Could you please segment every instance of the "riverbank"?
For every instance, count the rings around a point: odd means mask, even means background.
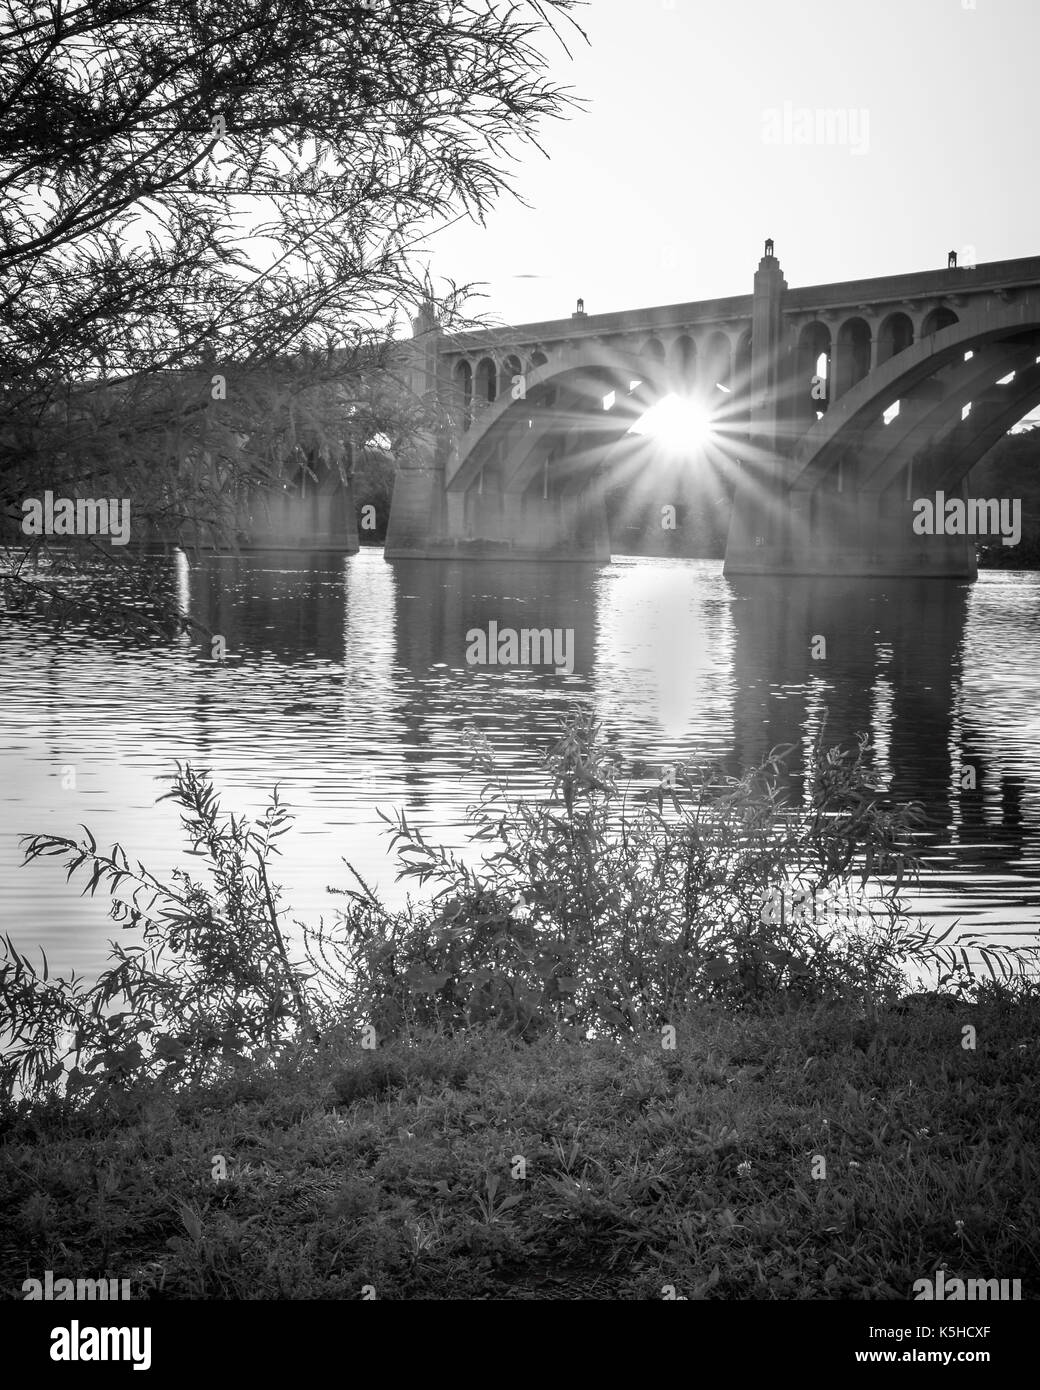
[[[372,1052],[334,1037],[219,1085],[175,1096],[142,1086],[72,1111],[56,1100],[5,1118],[0,1133],[0,1296],[19,1299],[28,1278],[129,1278],[133,1299],[358,1299],[516,1299],[908,1299],[917,1279],[1020,1278],[1023,1299],[1040,1297],[1037,1131],[1040,1123],[1040,996],[983,994],[976,1002],[900,1005],[872,1021],[845,1005],[740,1015],[704,1004],[667,1035],[580,1044],[548,1036],[528,1046],[482,1030],[395,1042]]]

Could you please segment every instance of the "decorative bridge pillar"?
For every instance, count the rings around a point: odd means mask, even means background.
[[[419,439],[418,457],[398,462],[384,549],[385,559],[424,558],[437,553],[437,542],[444,530],[446,499],[444,483],[445,468],[450,442],[446,434],[424,433]],[[440,327],[431,304],[426,301],[412,322],[412,359],[410,367],[411,389],[417,396],[424,397],[434,393],[443,400],[448,387],[439,374]]]
[[[750,384],[750,429],[735,493],[725,564],[726,573],[753,573],[773,571],[787,546],[789,520],[787,512],[785,461],[780,446],[782,424],[784,343],[783,300],[787,285],[770,239],[754,278]]]

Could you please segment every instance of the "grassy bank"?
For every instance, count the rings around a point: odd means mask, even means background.
[[[27,1277],[129,1277],[134,1298],[361,1298],[366,1285],[381,1299],[654,1299],[670,1296],[741,1299],[910,1298],[913,1282],[945,1266],[948,1278],[1020,1278],[1023,1299],[1040,1295],[1038,1188],[1040,996],[990,991],[975,1001],[886,1009],[872,1020],[841,1004],[738,1014],[706,1004],[676,1023],[674,1050],[667,1034],[580,1043],[552,1037],[519,1044],[497,1030],[397,1041],[371,1052],[333,1037],[216,1086],[179,1094],[149,1087],[104,1095],[74,1109],[57,1100],[5,1120],[0,1161],[3,1295],[17,1298]]]
[[[780,750],[739,779],[707,767],[663,767],[656,783],[614,748],[589,713],[576,709],[543,757],[544,795],[513,795],[479,733],[471,738],[481,793],[470,814],[479,867],[427,842],[403,814],[386,818],[403,876],[434,892],[427,902],[391,912],[358,877],[329,922],[302,926],[303,960],[293,958],[274,867],[292,816],[275,792],[257,823],[224,813],[207,773],[181,767],[170,788],[200,872],[159,879],[119,847],[47,834],[29,839],[26,858],[58,857],[91,893],[103,887],[131,944],[112,943],[110,968],[92,985],[37,969],[8,937],[0,948],[0,1291],[19,1298],[25,1279],[126,1279],[135,1298],[904,1298],[941,1267],[950,1279],[1015,1279],[1037,1296],[1037,1046],[1040,997],[1027,954],[979,940],[972,946],[990,984],[974,979],[964,938],[926,928],[908,915],[898,893],[915,874],[920,808],[893,804],[869,769],[869,748],[814,750],[800,800],[788,799]],[[940,992],[900,1004],[911,966]]]

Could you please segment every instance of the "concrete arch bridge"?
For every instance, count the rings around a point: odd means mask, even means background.
[[[608,484],[668,504],[652,461],[664,441],[632,430],[654,403],[682,401],[682,420],[696,422],[702,436],[683,461],[692,469],[708,467],[724,479],[734,499],[725,562],[726,573],[975,576],[974,535],[917,533],[914,502],[924,498],[965,499],[968,472],[1002,435],[1040,402],[1040,257],[790,289],[768,241],[750,295],[596,315],[579,310],[566,319],[458,335],[444,335],[427,314],[414,322],[412,389],[437,391],[450,424],[427,443],[423,464],[399,469],[387,537],[387,559],[509,555],[515,558],[608,561],[611,551],[603,497]]]

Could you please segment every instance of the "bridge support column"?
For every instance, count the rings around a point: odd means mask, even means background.
[[[435,467],[432,448],[425,465],[399,467],[396,474],[383,556],[388,560],[403,558],[433,558],[438,552],[438,545],[444,525],[445,495],[443,484],[443,468]]]
[[[246,504],[236,508],[235,524],[239,544],[244,551],[267,550],[339,551],[352,555],[359,550],[357,523],[352,479],[348,476],[342,484],[337,474],[328,473],[317,487],[312,483],[290,493],[276,489],[251,498]]]
[[[389,561],[400,558],[433,558],[443,552],[445,523],[445,469],[453,441],[447,430],[437,435],[427,432],[419,439],[418,458],[397,467],[383,557]],[[441,332],[431,303],[425,302],[412,322],[412,334],[415,341],[411,380],[412,394],[438,399],[443,406],[453,387],[439,376],[438,357]]]
[[[902,485],[881,493],[849,489],[840,492],[791,490],[781,502],[788,517],[788,542],[783,546],[753,545],[741,553],[741,568],[734,568],[727,553],[727,573],[896,577],[976,578],[977,560],[973,536],[915,533],[913,498],[906,498]],[[964,479],[947,493],[947,500],[967,497]],[[935,495],[916,486],[915,497]]]
[[[443,499],[443,517],[445,534],[446,538],[455,539],[464,539],[467,533],[467,523],[466,512],[467,494],[459,492],[446,492]]]
[[[592,562],[607,564],[611,559],[611,545],[604,493],[599,477],[594,477],[591,482],[585,481],[566,487],[560,501],[566,517],[566,533],[571,536],[576,558],[586,559]]]
[[[786,461],[781,451],[784,347],[783,301],[787,285],[769,242],[754,279],[750,384],[750,437],[736,486],[724,568],[725,573],[773,573],[784,558],[792,520],[787,510]]]

